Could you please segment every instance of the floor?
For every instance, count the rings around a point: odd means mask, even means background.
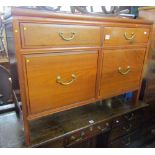
[[[145,148],[155,148],[155,141],[154,141],[150,143],[145,146]]]
[[[15,112],[7,112],[9,113],[1,114],[0,117],[0,148],[18,148],[25,147],[24,142],[24,130],[22,124],[22,120],[19,118],[17,116]],[[142,147],[149,148],[155,148],[155,140],[144,146]]]
[[[15,111],[15,104],[9,103],[11,104],[2,104],[4,103],[0,104],[0,115],[4,113],[9,112]]]
[[[9,112],[5,114],[1,114],[0,117],[0,148],[15,148],[24,147],[24,137],[22,124],[22,120],[18,118],[15,112]]]

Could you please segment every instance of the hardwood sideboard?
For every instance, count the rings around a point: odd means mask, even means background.
[[[7,35],[8,49],[11,56],[10,59],[18,69],[18,77],[15,70],[12,78],[17,82],[19,77],[20,90],[23,106],[24,128],[27,146],[31,143],[30,134],[30,126],[31,121],[62,111],[81,106],[129,92],[134,92],[133,104],[138,104],[138,101],[142,78],[148,54],[152,30],[152,22],[140,20],[117,18],[106,18],[97,16],[85,15],[77,15],[57,13],[17,8],[11,8],[10,17],[7,18],[5,26]]]

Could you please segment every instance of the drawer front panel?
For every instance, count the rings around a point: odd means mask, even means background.
[[[115,27],[106,27],[104,30],[104,44],[107,45],[115,46],[120,45],[129,45],[141,43],[146,43],[148,42],[149,34],[149,29],[145,28],[131,28]]]
[[[131,112],[126,114],[122,116],[122,115],[117,117],[112,120],[112,128],[116,128],[119,127],[128,122],[129,123],[133,121],[137,121],[141,122],[139,121],[143,116],[144,115],[143,111],[133,111],[135,112]]]
[[[71,104],[91,99],[95,97],[95,86],[96,78],[97,62],[98,52],[94,51],[95,52],[88,52],[77,52],[61,54],[38,54],[30,55],[25,57],[27,74],[30,108],[31,114],[33,114],[44,111],[62,107]]]
[[[66,25],[46,24],[26,23],[21,23],[20,28],[21,28],[22,40],[22,47],[25,48],[53,47],[76,46],[100,46],[101,44],[101,32],[100,27],[94,26],[71,25]]]
[[[155,100],[155,87],[153,88],[147,89],[146,93],[145,94],[145,100],[148,102],[152,100],[152,101]]]
[[[74,133],[73,133],[66,138],[66,141],[67,147],[71,146],[82,141],[87,140],[93,136],[95,136],[101,133],[106,132],[110,130],[110,126],[108,122],[105,123],[101,122],[103,123],[99,123],[91,126],[87,128],[81,130]]]
[[[64,148],[64,143],[63,138],[50,142],[48,142],[44,144],[38,146],[37,148]]]
[[[104,51],[104,56],[102,70],[102,74],[101,85],[100,96],[103,97],[110,97],[133,90],[137,89],[139,86],[139,82],[143,66],[143,64],[145,53],[145,49],[129,50],[125,50],[121,49],[123,50],[108,50]]]
[[[127,134],[131,132],[137,128],[140,127],[140,121],[136,120],[135,120],[131,122],[128,122],[127,120],[127,122],[116,128],[112,129],[109,139],[111,141],[117,138]]]
[[[138,128],[137,130],[128,135],[124,136],[123,137],[111,142],[109,145],[110,148],[122,148],[131,147],[131,146],[135,140],[136,141],[141,135],[141,133]]]

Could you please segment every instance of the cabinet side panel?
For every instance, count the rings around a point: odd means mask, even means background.
[[[16,55],[15,52],[16,52],[15,47],[13,34],[13,30],[12,23],[8,23],[5,25],[7,40],[7,46],[9,59],[10,67],[10,71],[13,83],[13,89],[18,90],[19,90],[19,82],[18,78],[17,65]]]

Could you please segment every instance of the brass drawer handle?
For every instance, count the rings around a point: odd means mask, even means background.
[[[82,139],[84,138],[80,137],[76,139],[75,142],[78,142],[84,140]]]
[[[122,139],[122,143],[127,146],[131,144],[131,138],[130,135],[127,139],[127,141],[126,141]]]
[[[131,70],[130,66],[127,66],[127,69],[123,69],[120,67],[118,68],[118,72],[123,75],[124,75],[128,74]]]
[[[125,119],[128,119],[126,120],[130,121],[134,119],[134,113],[131,113],[131,116],[124,115]]]
[[[124,130],[127,132],[131,131],[133,127],[132,124],[128,124],[130,125],[127,127],[124,126],[123,129]]]
[[[66,38],[64,37],[64,33],[63,32],[59,32],[59,36],[64,40],[66,41],[70,41],[70,40],[74,39],[75,35],[75,32],[71,32],[71,37],[70,38]]]
[[[134,32],[133,31],[130,35],[130,37],[127,33],[126,31],[124,34],[125,39],[128,40],[133,40],[135,37],[136,36]]]
[[[61,76],[57,76],[56,78],[56,82],[62,85],[66,85],[64,86],[72,84],[76,79],[77,78],[75,74],[73,74],[71,75],[72,79],[68,82],[64,82],[62,81]]]
[[[77,142],[82,140],[84,138],[81,137],[77,138],[79,137],[71,136],[71,141]]]
[[[132,129],[124,127],[123,126],[123,131],[124,129],[127,133],[128,132]]]

